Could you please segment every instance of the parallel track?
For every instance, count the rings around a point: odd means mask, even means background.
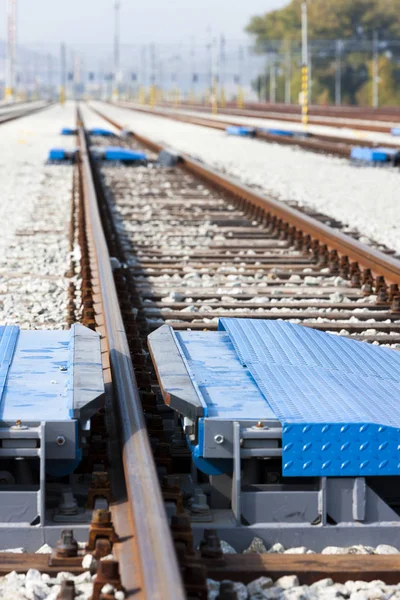
[[[392,127],[397,126],[399,122],[398,115],[395,110],[389,115],[383,115],[378,112],[372,112],[362,109],[356,112],[348,111],[333,110],[333,107],[316,107],[314,106],[310,108],[309,122],[313,125],[320,125],[324,126],[329,125],[351,128],[356,130],[383,133],[390,133]],[[255,104],[249,105],[246,108],[240,109],[231,104],[219,109],[220,114],[247,117],[253,117],[269,120],[279,120],[291,122],[301,122],[301,112],[298,106],[287,109],[285,105],[260,105]],[[192,110],[210,113],[210,106],[206,106],[201,104],[190,104],[186,103],[182,105],[188,110]],[[162,106],[172,106],[172,103],[162,103]]]
[[[284,145],[297,146],[309,151],[326,154],[330,154],[338,157],[350,159],[351,155],[352,146],[375,147],[380,144],[366,140],[354,139],[318,134],[308,134],[308,137],[297,134],[292,137],[271,133],[264,131],[258,127],[254,127],[254,136],[256,139],[272,143],[276,143]],[[203,117],[186,113],[182,113],[177,109],[167,111],[160,108],[148,108],[121,102],[117,104],[128,109],[177,121],[223,131],[230,125],[250,127],[244,123],[239,123],[234,121],[220,120],[216,117],[211,118],[206,115]],[[400,145],[395,142],[385,143],[386,147],[398,149]]]
[[[0,125],[35,113],[43,110],[48,107],[53,103],[49,102],[46,102],[42,105],[15,109],[11,109],[8,111],[4,106],[4,110],[0,110]]]

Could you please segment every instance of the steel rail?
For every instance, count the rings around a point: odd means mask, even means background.
[[[314,133],[307,137],[293,136],[294,137],[283,136],[267,132],[258,126],[254,126],[254,137],[267,142],[300,147],[307,150],[319,153],[331,154],[337,156],[350,159],[352,146],[375,147],[380,144],[369,140],[362,140],[354,138],[345,138],[338,136],[331,136]],[[253,126],[233,121],[222,120],[211,118],[207,115],[202,117],[176,112],[168,112],[152,108],[148,108],[133,106],[128,103],[119,102],[110,104],[134,111],[191,124],[225,131],[228,126],[241,126],[253,128]],[[387,142],[384,147],[399,148],[399,143]]]
[[[206,165],[186,155],[181,155],[181,165],[190,172],[198,176],[211,185],[216,186],[222,190],[248,202],[254,206],[266,211],[293,227],[323,244],[327,245],[330,250],[335,250],[366,269],[370,269],[375,276],[383,276],[391,283],[400,285],[400,261],[358,241],[291,207],[255,191],[247,186],[230,177],[223,175]],[[135,133],[135,138],[140,142],[155,151],[160,151],[162,146],[143,136]],[[124,128],[114,120],[110,118],[101,111],[90,107],[100,116],[122,131]]]
[[[54,104],[53,102],[47,102],[40,106],[35,106],[34,108],[30,108],[23,110],[15,110],[0,112],[0,125],[27,116],[29,116],[50,107],[50,106]]]
[[[80,124],[78,130],[81,163],[82,167],[84,202],[86,217],[89,228],[90,241],[96,255],[101,294],[104,311],[104,323],[107,337],[114,393],[117,401],[120,420],[120,440],[122,447],[123,465],[131,515],[134,524],[135,536],[133,542],[137,545],[144,593],[144,597],[153,600],[183,600],[185,596],[180,573],[169,528],[148,436],[124,326],[113,276],[107,244],[101,221],[89,151],[83,126]]]
[[[390,134],[391,128],[397,124],[394,118],[391,122],[379,120],[374,121],[367,119],[352,117],[354,118],[346,117],[342,115],[320,114],[314,113],[310,115],[310,125],[333,126],[356,130]],[[276,120],[300,123],[300,114],[270,111],[264,111],[253,109],[242,109],[225,107],[219,110],[219,114],[227,116],[238,116],[256,118],[268,120]],[[210,114],[210,107],[203,105],[186,105],[182,106],[189,111],[193,111],[202,112]],[[164,102],[159,106],[171,106]]]

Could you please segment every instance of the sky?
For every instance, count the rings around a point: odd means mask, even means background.
[[[194,38],[198,42],[204,41],[210,35],[206,33],[211,26],[216,35],[223,32],[227,39],[240,40],[245,38],[244,27],[252,16],[278,8],[288,3],[287,0],[121,0],[121,43],[134,44],[187,41]],[[36,44],[59,44],[62,40],[67,44],[95,44],[112,42],[113,30],[113,12],[114,0],[17,0],[18,28],[18,43],[23,45]],[[7,0],[0,0],[0,39],[6,39],[6,12]]]

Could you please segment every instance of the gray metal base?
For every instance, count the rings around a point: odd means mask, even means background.
[[[400,548],[400,523],[378,523],[365,525],[361,524],[345,523],[334,525],[325,525],[295,524],[285,523],[284,527],[279,523],[258,524],[251,526],[237,526],[231,510],[212,511],[214,520],[209,524],[191,523],[196,546],[202,537],[204,528],[217,528],[220,539],[228,542],[239,552],[247,548],[256,536],[262,539],[266,547],[270,548],[274,543],[281,543],[286,548],[290,548],[304,546],[317,552],[328,546],[346,547],[360,544],[375,547],[380,544],[387,544]]]
[[[23,547],[28,552],[35,552],[44,544],[54,547],[61,534],[61,531],[66,528],[72,528],[73,530],[75,539],[79,542],[86,542],[88,538],[89,524],[75,524],[68,526],[66,524],[38,526],[18,526],[13,527],[9,524],[4,525],[0,525],[1,550]]]

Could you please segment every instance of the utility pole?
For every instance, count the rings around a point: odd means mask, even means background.
[[[374,108],[379,108],[379,59],[378,36],[378,32],[374,30],[373,37],[373,53],[372,76],[372,103]]]
[[[308,63],[309,59],[308,50],[308,23],[307,4],[307,0],[304,0],[301,5],[302,23],[302,123],[307,127],[309,120],[309,92]]]
[[[114,90],[112,95],[114,101],[119,100],[120,72],[120,12],[121,3],[117,0],[114,6],[115,13],[114,32]]]
[[[342,52],[343,44],[342,40],[336,40],[336,64],[335,87],[335,105],[341,105],[342,101]]]
[[[7,55],[6,77],[5,96],[5,102],[12,102],[15,98],[15,85],[16,81],[15,74],[16,50],[16,30],[17,26],[16,21],[16,0],[7,0],[7,12],[8,32]]]
[[[212,38],[211,43],[211,107],[213,115],[218,113],[218,72],[217,43],[217,38]]]

